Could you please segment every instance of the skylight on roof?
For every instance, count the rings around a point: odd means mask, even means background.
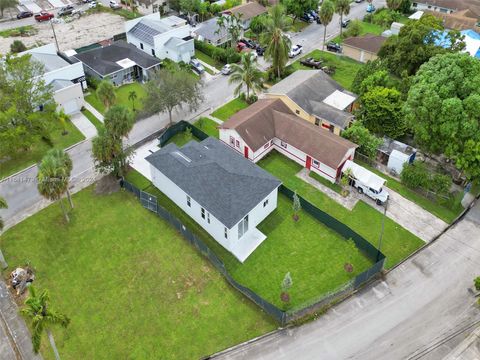
[[[179,151],[175,151],[171,154],[177,155],[175,156],[179,157],[189,163],[191,162],[191,159],[189,158],[185,155]]]

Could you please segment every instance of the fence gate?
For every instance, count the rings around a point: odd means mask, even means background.
[[[140,191],[140,200],[142,205],[153,212],[157,213],[157,198],[154,196],[146,192],[142,191]]]

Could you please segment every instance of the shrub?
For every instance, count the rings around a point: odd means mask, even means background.
[[[27,48],[23,43],[22,41],[18,40],[14,40],[12,44],[10,46],[10,51],[13,53],[19,53],[27,50]]]
[[[434,192],[438,195],[445,195],[449,193],[452,184],[452,180],[450,176],[441,174],[434,174],[434,175],[429,183],[429,189]]]
[[[87,84],[88,87],[94,90],[96,90],[100,82],[100,80],[94,77],[90,76],[86,76],[86,80]]]
[[[371,20],[372,23],[380,26],[384,28],[388,28],[394,22],[398,21],[400,18],[400,13],[396,11],[390,9],[384,8],[385,9],[381,9],[373,14]]]
[[[360,35],[362,30],[362,26],[360,21],[358,20],[353,20],[348,24],[347,31],[346,30],[343,34],[344,37],[355,37]]]
[[[363,21],[367,23],[371,23],[372,22],[373,14],[369,13],[370,14],[366,14],[363,19]]]
[[[230,47],[226,48],[226,49],[212,45],[202,41],[195,40],[195,48],[216,60],[220,61],[224,63],[235,63],[240,61],[241,57],[239,53],[234,49]]]
[[[480,277],[476,277],[474,280],[474,285],[477,291],[480,291]]]
[[[402,183],[408,187],[413,189],[420,188],[427,188],[429,181],[429,176],[428,171],[424,163],[420,162],[414,162],[410,164],[403,167],[401,174],[401,179]]]

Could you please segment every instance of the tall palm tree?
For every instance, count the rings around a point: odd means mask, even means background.
[[[41,339],[44,331],[46,332],[55,355],[56,360],[60,360],[60,356],[56,347],[53,335],[50,330],[50,326],[55,325],[60,325],[66,328],[70,322],[70,319],[66,316],[60,313],[55,312],[51,307],[49,303],[49,296],[47,290],[45,290],[39,294],[37,294],[33,286],[29,286],[29,296],[25,302],[25,307],[20,310],[22,314],[30,318],[32,322],[32,341],[34,352],[38,353],[41,343]]]
[[[61,209],[67,222],[69,222],[69,218],[64,206],[61,198],[66,192],[68,188],[68,179],[67,172],[63,163],[62,163],[55,157],[47,155],[43,157],[38,167],[37,182],[38,180],[37,188],[41,195],[52,201],[59,201]]]
[[[73,164],[69,154],[60,149],[55,148],[48,151],[46,155],[54,157],[58,161],[58,165],[62,167],[62,169],[65,174],[67,182],[66,192],[69,203],[72,210],[74,207],[70,192],[68,186],[68,184],[73,166]]]
[[[6,262],[2,252],[0,248],[0,264],[4,270],[5,269],[8,267],[8,265]],[[3,197],[0,196],[0,209],[7,209],[8,207],[8,205],[6,201]],[[3,231],[4,226],[4,222],[2,217],[0,217],[0,232]]]
[[[244,85],[245,85],[247,93],[246,92],[246,96],[248,102],[250,98],[250,90],[254,95],[257,90],[261,90],[263,81],[263,75],[261,71],[256,67],[254,59],[251,53],[247,53],[242,57],[240,65],[236,64],[231,65],[233,72],[229,79],[230,84],[234,83],[238,83],[238,86],[236,87],[234,92],[235,96],[239,96]]]
[[[114,86],[110,81],[106,80],[102,80],[99,84],[96,91],[97,96],[99,99],[103,104],[107,110],[115,103],[116,99],[116,95]]]
[[[348,15],[350,10],[350,0],[335,0],[335,12],[340,15],[340,36],[342,35],[343,27],[342,28],[343,17],[344,15]]]
[[[135,100],[137,99],[137,95],[136,91],[132,90],[134,91],[130,91],[128,96],[128,100],[132,101],[132,110],[135,111]]]
[[[272,60],[272,66],[278,78],[280,78],[282,72],[288,60],[288,55],[291,45],[291,41],[283,34],[291,27],[291,19],[286,16],[284,9],[281,5],[276,5],[270,9],[269,16],[266,22],[266,30],[263,34],[263,40],[268,44],[265,53],[265,58],[268,60]]]
[[[320,10],[319,15],[322,25],[323,23],[324,29],[324,36],[322,46],[322,50],[324,49],[326,38],[326,32],[328,24],[332,21],[333,16],[335,12],[335,5],[332,1],[328,0],[325,0],[322,4]]]

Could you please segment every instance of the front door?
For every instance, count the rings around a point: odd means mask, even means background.
[[[245,158],[247,158],[248,160],[249,156],[249,150],[248,146],[245,146],[244,149],[244,154]]]
[[[311,159],[311,157],[307,155],[306,159],[306,163],[305,167],[310,170],[311,166],[312,157]]]

